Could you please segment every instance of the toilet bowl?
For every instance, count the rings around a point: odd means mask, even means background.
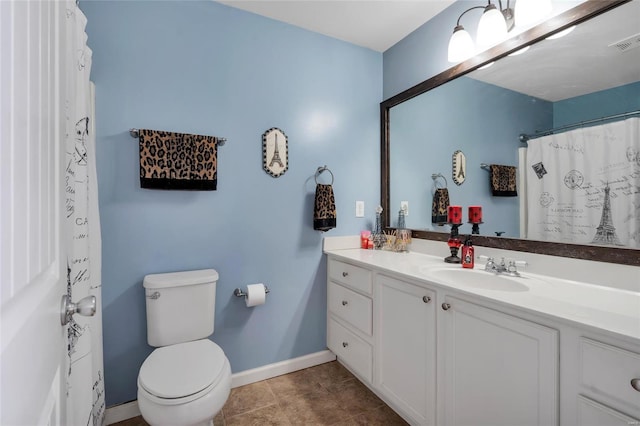
[[[230,393],[231,377],[230,364],[222,349],[207,337],[214,333],[215,299],[218,274],[213,268],[204,270],[176,272],[146,275],[143,281],[147,312],[147,343],[156,348],[143,363],[138,374],[138,405],[143,418],[153,426],[182,426],[211,425],[215,416],[222,408]]]
[[[203,339],[159,348],[153,351],[143,363],[138,376],[138,405],[143,418],[152,425],[190,426],[203,425],[211,425],[213,417],[221,410],[230,393],[231,373],[229,361],[220,347],[208,339]]]

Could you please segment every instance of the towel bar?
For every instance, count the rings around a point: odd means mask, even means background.
[[[489,165],[485,163],[481,163],[480,166],[481,168],[485,170],[490,171],[490,167]]]
[[[315,174],[315,180],[316,184],[318,184],[318,180],[317,179],[319,175],[325,171],[328,171],[331,176],[331,183],[329,184],[333,185],[334,180],[334,176],[330,169],[325,165],[325,166],[319,166]]]
[[[130,134],[132,138],[138,139],[139,137],[139,129],[133,128],[132,127],[129,131]],[[228,138],[220,137],[218,138],[217,139],[217,144],[218,146],[222,146],[226,143],[227,139]]]
[[[431,176],[434,181],[434,185],[438,178],[442,178],[443,179],[445,183],[444,188],[447,188],[448,184],[446,177],[440,173],[436,173],[438,174],[432,174]]]

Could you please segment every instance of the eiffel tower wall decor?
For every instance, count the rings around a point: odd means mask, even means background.
[[[465,180],[466,176],[466,158],[463,152],[457,149],[452,156],[452,175],[454,183],[459,186],[463,184]]]
[[[265,172],[275,178],[279,177],[285,173],[288,169],[288,138],[281,129],[273,127],[266,131],[262,137],[262,144],[263,166]]]

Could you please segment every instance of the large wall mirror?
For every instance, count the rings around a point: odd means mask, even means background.
[[[526,150],[527,144],[520,140],[520,134],[529,135],[532,141],[549,129],[568,131],[614,121],[596,121],[604,117],[615,117],[615,121],[638,116],[640,108],[640,48],[632,45],[640,43],[640,1],[588,1],[536,27],[381,103],[381,197],[386,227],[393,227],[402,202],[409,202],[409,213],[405,220],[414,237],[446,241],[450,228],[432,223],[432,202],[436,188],[447,186],[451,204],[466,206],[483,205],[483,222],[475,239],[477,245],[640,266],[640,185],[640,152],[626,152],[630,164],[621,166],[626,171],[610,183],[596,177],[591,180],[583,174],[564,176],[561,184],[593,198],[593,208],[606,217],[610,201],[604,201],[605,188],[614,206],[622,196],[628,197],[630,209],[621,220],[632,221],[630,244],[600,244],[571,237],[563,238],[539,234],[534,239],[526,221],[533,222],[531,210],[526,201]],[[492,164],[517,166],[518,173],[518,196],[498,197],[491,193],[488,167]],[[466,165],[464,184],[455,185],[452,174],[452,154],[463,151]],[[575,29],[562,38],[548,39],[552,35],[575,25]],[[471,225],[465,223],[459,232],[471,234]],[[567,214],[568,208],[559,203],[556,210]],[[545,200],[536,195],[538,203],[553,201],[553,196]],[[571,231],[576,234],[582,231],[577,227]],[[445,178],[432,179],[439,174]]]

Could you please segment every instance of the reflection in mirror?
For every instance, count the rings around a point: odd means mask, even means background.
[[[539,137],[541,132],[598,118],[640,110],[640,0],[629,2],[578,25],[574,31],[556,40],[542,40],[521,55],[506,56],[485,70],[478,69],[390,108],[389,119],[389,201],[391,210],[398,209],[400,200],[408,200],[413,205],[406,226],[418,230],[449,232],[449,227],[432,224],[432,202],[436,187],[432,174],[447,173],[452,150],[462,150],[466,157],[466,178],[464,186],[449,186],[450,203],[462,206],[479,205],[483,208],[481,235],[494,236],[502,232],[505,237],[526,238],[527,232],[544,241],[561,241],[588,244],[618,244],[614,240],[604,242],[594,238],[607,203],[616,204],[619,246],[640,247],[640,161],[615,166],[618,161],[612,158],[599,165],[587,166],[593,168],[589,182],[572,180],[574,194],[589,199],[596,223],[584,232],[585,224],[573,226],[565,235],[527,230],[526,144],[520,142],[519,134],[531,135],[531,145],[544,140]],[[518,196],[498,197],[492,194],[489,171],[480,164],[518,167],[519,179]],[[531,219],[542,223],[549,220],[553,228],[573,219],[571,215]],[[639,154],[637,131],[630,147],[625,146],[623,157],[637,158]],[[583,148],[595,158],[603,160],[606,150],[600,152],[587,145]],[[563,189],[569,172],[553,172]],[[556,203],[552,208],[566,213],[576,206]],[[602,174],[603,168],[617,167],[621,169],[620,174]],[[460,233],[471,233],[471,225],[464,223]],[[611,182],[609,200],[605,197],[607,182]],[[589,233],[584,238],[574,238],[572,234]],[[622,221],[633,225],[624,231]],[[552,172],[544,176],[547,181],[552,181]],[[602,126],[603,122],[589,123],[591,126]],[[541,203],[540,193],[536,193],[536,202]],[[625,197],[624,208],[617,205]],[[537,178],[533,167],[529,174]]]

